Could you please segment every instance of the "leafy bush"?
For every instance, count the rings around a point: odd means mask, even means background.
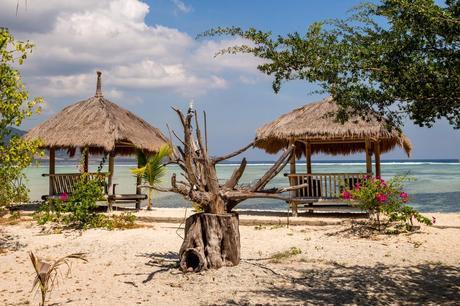
[[[67,201],[65,202],[64,211],[70,213],[66,215],[66,222],[74,224],[78,227],[84,228],[91,224],[97,215],[96,209],[97,209],[97,200],[104,200],[104,195],[101,186],[101,181],[98,179],[92,179],[84,172],[74,187],[73,193],[69,196]],[[65,193],[62,197],[66,197]]]
[[[89,177],[87,173],[82,173],[77,183],[75,185],[72,195],[62,194],[59,200],[50,200],[41,207],[36,217],[39,224],[44,224],[50,222],[62,222],[67,225],[79,228],[86,228],[93,227],[98,217],[97,210],[97,201],[101,200],[105,200],[101,185],[103,182],[99,179],[93,179]]]
[[[22,64],[32,50],[33,45],[31,43],[18,41],[9,33],[8,29],[0,27],[0,138],[0,211],[14,203],[28,201],[28,190],[25,185],[25,176],[22,171],[31,164],[34,154],[39,153],[39,141],[28,141],[12,133],[14,127],[19,127],[23,120],[40,111],[41,98],[29,99],[29,95],[21,78],[20,72],[16,68]]]
[[[389,222],[397,221],[404,225],[410,230],[414,218],[421,223],[431,225],[432,222],[407,204],[410,198],[408,194],[403,191],[403,183],[409,179],[406,177],[397,176],[391,179],[387,182],[379,177],[370,177],[366,177],[362,182],[356,183],[353,189],[347,189],[343,191],[342,198],[348,200],[355,200],[352,204],[361,209],[368,212],[375,219],[379,229],[381,224],[381,214],[387,216]]]

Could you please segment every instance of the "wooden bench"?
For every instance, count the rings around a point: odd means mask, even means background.
[[[56,200],[61,199],[63,194],[71,195],[74,192],[75,186],[81,177],[82,173],[60,173],[58,174],[41,174],[45,177],[49,177],[50,181],[50,193],[41,197],[43,201],[50,200]],[[140,209],[140,201],[147,199],[147,194],[116,194],[116,184],[113,184],[112,194],[108,194],[108,185],[106,180],[108,173],[101,173],[88,173],[90,179],[95,179],[100,178],[102,182],[101,187],[103,189],[104,197],[108,203],[108,211],[112,211],[112,207],[114,203],[136,203],[136,209]]]
[[[340,196],[345,189],[352,189],[357,183],[362,181],[367,174],[368,173],[319,173],[315,174],[299,173],[294,174],[285,174],[289,180],[290,186],[296,186],[306,184],[308,186],[291,191],[291,194],[289,203],[294,215],[297,215],[299,206],[302,206],[311,211],[315,208],[342,208],[351,207],[349,202],[341,199]]]
[[[43,201],[44,200],[60,199],[62,194],[71,195],[74,191],[76,183],[80,180],[82,173],[60,173],[58,174],[42,174],[43,177],[49,177],[49,181],[50,191],[48,195],[44,195],[41,197]],[[101,173],[98,172],[94,173],[88,173],[90,179],[94,179],[99,178],[104,182],[101,186],[104,190],[104,194],[107,194],[107,187],[106,178],[109,173]]]
[[[145,194],[117,194],[116,191],[116,186],[119,184],[113,184],[112,193],[111,195],[107,195],[108,207],[108,211],[111,212],[114,203],[126,204],[127,203],[136,203],[136,210],[140,209],[140,201],[147,199],[147,195]]]

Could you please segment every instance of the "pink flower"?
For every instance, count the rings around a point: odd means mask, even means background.
[[[435,224],[436,222],[436,217],[432,216],[432,223]]]
[[[361,188],[361,184],[359,182],[355,184],[355,190],[358,190],[358,192]]]
[[[405,192],[401,192],[400,194],[400,198],[401,198],[403,203],[407,203],[408,202],[408,198],[410,196]]]
[[[67,201],[69,197],[67,193],[65,191],[63,194],[62,192],[59,196],[59,200],[63,201]]]
[[[385,203],[388,199],[387,195],[386,195],[382,193],[378,193],[375,197],[377,201],[381,203]]]
[[[342,194],[342,198],[348,200],[352,198],[351,193],[348,191],[344,191]]]
[[[378,175],[374,177],[377,179],[380,180],[382,178]]]

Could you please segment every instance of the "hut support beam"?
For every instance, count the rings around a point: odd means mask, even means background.
[[[51,175],[55,174],[55,148],[50,148],[49,151],[49,175],[50,173],[49,180],[49,195],[53,195],[54,193],[54,189],[52,181],[55,178]]]
[[[109,155],[109,159],[108,172],[109,170],[108,179],[108,193],[112,192],[113,188],[113,183],[114,165],[115,154],[114,152],[110,152]]]
[[[291,153],[290,160],[290,174],[295,174],[296,172],[296,150],[295,145]],[[297,204],[294,202],[289,202],[289,204],[288,204],[291,208],[293,212],[293,216],[297,217]],[[296,180],[294,178],[290,178],[290,186],[296,185],[294,180]],[[296,194],[296,190],[290,192],[291,199],[292,198],[294,198]],[[290,142],[290,147],[295,144],[295,143],[292,139]]]
[[[380,145],[379,141],[376,141],[375,144],[375,170],[376,176],[381,176],[381,172],[380,157]]]
[[[142,182],[140,176],[136,176],[136,194],[141,194],[141,190],[140,186]],[[136,204],[135,205],[136,211],[139,211],[141,208],[141,200],[136,200]],[[137,166],[138,168],[142,167],[141,163],[139,158],[137,158]]]
[[[296,172],[296,160],[295,149],[294,149],[291,155],[290,160],[290,174],[295,174]],[[291,140],[290,145],[293,145],[294,143],[294,141],[292,141]]]
[[[89,171],[89,150],[87,147],[83,150],[84,158],[84,162],[83,171],[86,173],[90,172]]]
[[[306,145],[306,161],[307,173],[310,174],[312,173],[311,156],[311,143],[307,142]]]
[[[365,145],[366,163],[366,171],[368,174],[372,174],[372,154],[370,150],[370,141],[371,140],[367,139],[365,141]]]

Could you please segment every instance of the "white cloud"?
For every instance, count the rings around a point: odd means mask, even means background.
[[[252,42],[238,38],[234,39],[219,40],[217,41],[211,40],[202,42],[194,54],[194,59],[197,63],[204,64],[213,64],[209,68],[215,71],[231,70],[248,72],[253,73],[256,71],[256,67],[265,61],[248,54],[224,55],[216,55],[220,50],[230,48],[228,47],[243,45],[250,45]]]
[[[172,0],[173,4],[175,5],[176,9],[177,10],[182,13],[187,13],[191,12],[192,8],[191,6],[184,3],[183,1],[179,0]]]
[[[147,4],[138,0],[70,0],[28,1],[27,11],[20,8],[19,16],[15,18],[16,0],[4,0],[4,9],[0,10],[0,20],[6,20],[6,24],[18,38],[32,40],[36,45],[34,51],[23,71],[36,95],[47,97],[85,97],[94,91],[96,70],[103,71],[103,90],[111,93],[114,98],[121,97],[122,92],[140,89],[162,89],[169,90],[183,97],[190,98],[205,94],[211,90],[221,90],[229,87],[228,72],[254,73],[258,61],[251,56],[243,55],[214,57],[215,53],[222,48],[243,42],[239,40],[211,41],[196,41],[190,35],[177,29],[160,25],[147,25],[144,20],[150,9]],[[173,1],[183,13],[192,8],[181,1]]]

